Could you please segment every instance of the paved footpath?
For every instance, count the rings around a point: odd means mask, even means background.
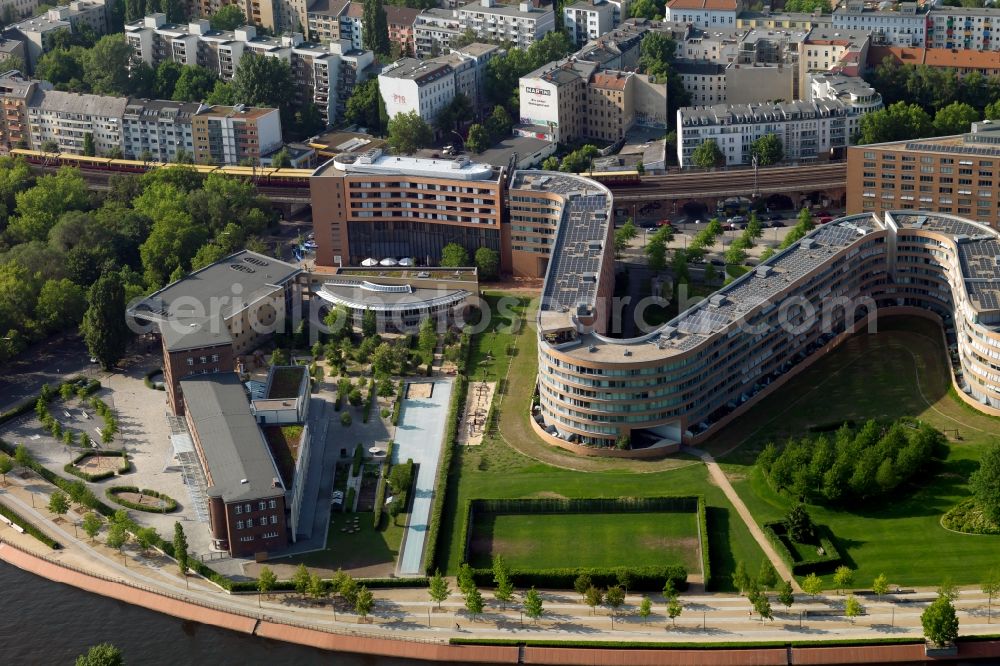
[[[730,483],[723,470],[708,452],[691,448],[688,452],[698,455],[704,462],[712,478],[722,490],[748,529],[763,551],[782,580],[791,581],[794,592],[802,593],[802,590],[788,566],[781,558],[754,519],[751,513]]]
[[[603,606],[595,613],[573,592],[543,591],[544,617],[536,624],[520,616],[519,604],[502,606],[485,590],[486,610],[476,618],[468,617],[461,595],[453,594],[437,609],[424,588],[376,590],[375,608],[366,622],[344,609],[305,600],[295,594],[276,594],[259,600],[256,594],[230,595],[200,577],[181,578],[173,561],[163,556],[139,556],[134,546],[127,548],[126,566],[121,555],[100,542],[77,538],[73,530],[55,522],[45,507],[51,487],[35,479],[19,480],[0,490],[0,499],[63,543],[61,551],[47,551],[34,539],[0,523],[0,559],[62,582],[176,615],[252,633],[337,650],[362,651],[439,660],[517,662],[516,647],[475,655],[466,651],[452,652],[446,644],[450,638],[506,638],[533,640],[686,642],[791,641],[902,638],[920,639],[920,613],[935,596],[933,590],[886,595],[880,600],[859,594],[865,613],[853,623],[842,616],[844,596],[796,596],[794,606],[787,610],[772,599],[774,619],[768,622],[749,614],[746,598],[722,594],[682,594],[683,612],[674,625],[665,615],[663,597],[653,594],[653,613],[645,622],[637,613],[641,597],[631,594],[615,620]],[[987,617],[987,598],[978,590],[962,590],[957,603],[963,636],[994,633],[996,626]],[[541,648],[527,648],[522,656],[532,663],[581,663],[568,652],[548,653]],[[152,603],[149,597],[117,589],[119,585],[138,586],[154,596],[165,595],[161,603]],[[594,664],[616,663],[613,651],[597,660],[597,649],[586,662]],[[662,663],[664,653],[648,652],[652,656],[629,663]],[[906,654],[905,661],[923,661],[922,654]],[[723,663],[694,657],[684,663]],[[876,661],[873,654],[852,663]],[[73,567],[77,576],[71,576],[61,565]],[[784,663],[784,648],[773,663]],[[768,650],[748,651],[760,657]]]

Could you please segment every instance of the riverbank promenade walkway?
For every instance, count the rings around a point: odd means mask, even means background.
[[[485,590],[486,608],[476,619],[467,615],[462,597],[455,592],[437,609],[424,588],[375,590],[376,603],[367,620],[344,608],[305,599],[294,593],[230,595],[200,576],[181,577],[175,562],[161,553],[143,553],[132,543],[121,553],[105,546],[103,533],[93,542],[73,526],[80,516],[53,517],[46,508],[51,486],[37,478],[9,478],[8,486],[0,489],[0,502],[21,514],[65,547],[56,551],[0,522],[0,559],[50,579],[183,618],[248,633],[327,649],[459,663],[616,664],[741,664],[925,662],[919,615],[936,594],[932,589],[885,595],[880,599],[858,593],[866,612],[853,623],[843,616],[843,595],[798,596],[788,610],[772,598],[773,621],[749,615],[747,599],[735,595],[715,594],[681,595],[684,609],[675,626],[665,615],[663,596],[652,594],[653,612],[645,621],[637,614],[641,596],[631,594],[613,619],[605,607],[593,613],[574,592],[543,590],[544,616],[536,623],[520,616],[520,603],[501,605]],[[583,650],[512,645],[478,646],[448,645],[451,638],[670,643],[711,643],[776,642],[780,645],[751,650],[628,650],[626,662],[620,649],[598,648]],[[988,599],[978,590],[961,590],[957,602],[962,636],[995,634],[996,626],[988,619]],[[806,641],[881,640],[914,639],[910,645],[793,648],[790,644]],[[960,643],[960,657],[967,659],[1000,654],[1000,641]]]

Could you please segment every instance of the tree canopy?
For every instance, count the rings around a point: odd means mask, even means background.
[[[725,155],[714,139],[705,139],[692,153],[690,159],[692,165],[702,168],[711,168],[725,165],[726,161]]]
[[[766,166],[778,163],[783,159],[783,142],[775,133],[769,133],[752,142],[750,147],[751,155],[757,158],[759,166]]]
[[[210,25],[213,30],[226,31],[232,31],[247,24],[247,19],[239,5],[229,4],[216,9],[210,16]]]
[[[1000,445],[994,445],[981,457],[979,469],[970,476],[969,485],[977,505],[986,517],[996,523],[1000,523]]]
[[[816,503],[854,503],[893,492],[929,464],[943,440],[942,434],[925,424],[912,428],[899,421],[887,426],[872,420],[856,430],[846,424],[837,430],[832,439],[825,434],[788,440],[780,451],[770,442],[758,456],[757,463],[773,486],[805,501]]]
[[[409,155],[430,144],[433,140],[433,132],[429,125],[414,111],[399,113],[388,122],[388,142],[394,152]]]

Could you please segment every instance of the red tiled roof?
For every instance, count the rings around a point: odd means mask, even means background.
[[[1000,61],[994,51],[979,51],[967,49],[923,48],[912,47],[873,46],[869,49],[868,62],[870,66],[874,66],[882,62],[885,57],[890,57],[897,62],[903,64],[922,64],[934,67],[965,69],[975,69],[1000,70]]]

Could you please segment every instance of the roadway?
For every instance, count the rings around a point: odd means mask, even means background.
[[[627,203],[685,198],[716,198],[752,194],[755,186],[755,177],[753,169],[736,169],[735,170],[671,173],[663,175],[644,175],[639,186],[619,186],[611,187],[616,203]],[[828,190],[846,187],[846,162],[831,162],[818,164],[766,167],[758,170],[756,184],[759,194],[787,194],[793,192]]]

